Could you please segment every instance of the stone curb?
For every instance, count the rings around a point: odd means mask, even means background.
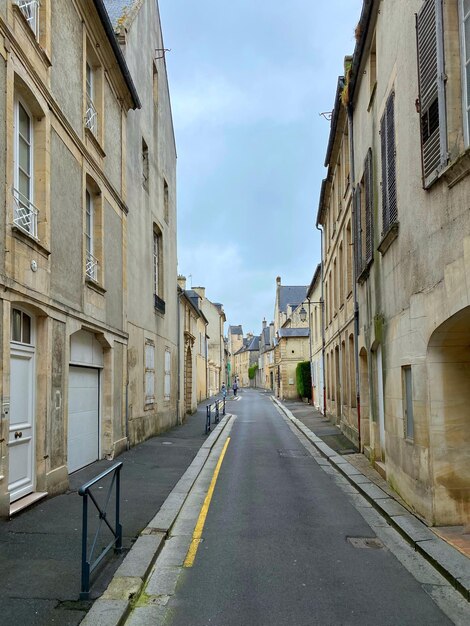
[[[210,453],[232,416],[227,413],[210,434],[183,475],[168,496],[157,513],[140,535],[115,573],[111,582],[101,597],[97,599],[81,623],[84,626],[119,626],[124,623],[129,615],[133,598],[139,596],[171,530],[190,491],[208,459]]]
[[[345,457],[339,455],[326,444],[298,419],[277,398],[273,397],[274,401],[290,420],[328,461],[333,466],[357,489],[392,526],[465,597],[466,601],[470,601],[470,559],[435,534],[421,521],[349,463]]]

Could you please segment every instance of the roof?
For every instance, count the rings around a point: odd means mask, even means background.
[[[243,333],[242,326],[240,325],[236,326],[229,326],[228,331],[229,334],[238,335],[243,335]]]
[[[270,343],[270,329],[271,328],[267,327],[263,329],[262,332],[263,341],[265,345],[269,345]]]
[[[309,299],[309,296],[312,294],[315,287],[318,281],[321,276],[321,264],[320,262],[317,266],[315,271],[311,282],[307,292],[307,299]]]
[[[357,29],[359,34],[354,51],[351,72],[351,78],[349,82],[349,93],[350,103],[353,102],[355,90],[359,79],[360,80],[361,74],[359,71],[362,60],[362,58],[365,48],[371,22],[377,15],[379,3],[377,0],[363,0],[363,4],[360,18]]]
[[[259,350],[260,338],[259,336],[255,336],[250,343],[247,348],[250,351],[257,351]]]
[[[116,38],[113,22],[110,17],[109,11],[114,4],[122,4],[124,0],[93,0],[109,42],[112,48],[120,69],[130,93],[132,97],[133,105],[133,109],[141,109],[141,104],[133,80],[123,54]]]
[[[331,120],[329,139],[324,165],[327,167],[330,165],[330,160],[336,136],[338,122],[341,110],[342,110],[341,94],[345,84],[344,76],[339,76],[338,79],[333,112]]]
[[[299,304],[305,300],[307,290],[307,286],[279,286],[279,302],[278,304],[280,312],[287,312],[287,306],[289,305],[294,308],[298,306]]]
[[[127,27],[137,12],[143,0],[104,0],[111,23],[114,29],[118,29],[122,26]]]
[[[286,337],[309,337],[309,328],[282,328],[278,330],[279,338]]]

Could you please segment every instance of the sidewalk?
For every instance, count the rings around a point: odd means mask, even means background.
[[[7,626],[11,624],[27,624],[31,626],[73,626],[80,623],[94,600],[104,592],[121,563],[143,529],[147,526],[208,440],[205,434],[206,405],[215,398],[199,404],[197,413],[187,417],[184,424],[151,439],[127,451],[113,461],[100,460],[70,476],[70,490],[66,493],[40,502],[9,520],[0,520],[0,601],[2,609],[1,623]],[[116,462],[121,460],[124,464],[121,474],[121,520],[123,527],[123,554],[114,556],[111,550],[99,572],[92,576],[91,601],[79,601],[81,566],[82,499],[77,492],[80,486]],[[227,403],[227,413],[233,403],[230,399]],[[106,493],[106,483],[101,492]]]
[[[370,465],[367,459],[361,454],[353,453],[354,447],[341,432],[339,428],[333,425],[312,407],[301,402],[289,401],[281,402],[273,397],[274,402],[278,404],[286,415],[329,462],[350,481],[353,486],[367,499],[408,542],[442,574],[448,579],[451,583],[466,599],[470,601],[470,540],[462,537],[458,530],[435,528],[430,528],[414,514],[381,476]]]

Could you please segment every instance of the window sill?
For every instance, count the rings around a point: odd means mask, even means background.
[[[373,105],[377,88],[377,81],[376,81],[373,86],[370,97],[367,109],[367,110],[369,113]]]
[[[12,225],[12,232],[13,236],[24,243],[47,259],[51,253],[49,249],[42,245],[39,240],[34,237],[15,225]]]
[[[358,284],[362,284],[366,281],[369,276],[370,272],[370,268],[373,262],[373,260],[371,260],[367,262],[359,273],[357,279]]]
[[[153,401],[151,402],[145,402],[144,409],[144,411],[149,411],[154,410],[155,406],[155,402]]]
[[[397,221],[390,225],[387,231],[383,234],[382,239],[377,249],[383,255],[385,254],[393,242],[398,236],[399,230],[399,222]]]
[[[85,126],[84,129],[86,138],[90,140],[94,147],[102,158],[106,158],[106,154],[103,149],[98,139],[95,135],[89,128]]]
[[[87,286],[94,291],[100,294],[100,295],[104,295],[106,293],[106,289],[99,284],[98,282],[87,276],[86,275],[85,281]]]
[[[158,296],[158,295],[154,294],[154,310],[164,316],[166,308],[165,301]]]
[[[469,147],[448,165],[441,174],[450,189],[457,184],[467,176],[470,174],[470,147]]]

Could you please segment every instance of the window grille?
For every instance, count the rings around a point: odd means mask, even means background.
[[[86,66],[86,102],[85,125],[95,136],[97,135],[98,125],[98,116],[96,108],[93,101],[94,95],[94,77],[93,70],[90,64],[87,61]]]
[[[28,23],[36,38],[39,36],[39,10],[40,4],[39,0],[18,0],[18,7]]]
[[[155,344],[149,340],[145,344],[145,404],[153,404],[155,400]]]
[[[380,123],[381,145],[382,169],[382,218],[383,236],[387,233],[392,225],[396,222],[398,218],[396,172],[395,135],[395,122],[394,107],[395,95],[393,91],[388,98],[383,116]]]
[[[171,387],[171,352],[168,348],[165,351],[164,375],[164,395],[166,399],[170,399]]]
[[[442,168],[447,164],[447,144],[445,100],[445,81],[442,0],[426,0],[421,10],[416,17],[418,65],[419,99],[421,135],[423,182],[425,187],[429,186],[437,177]]]
[[[37,232],[38,210],[29,199],[16,189],[14,187],[13,192],[14,205],[13,218],[13,224],[20,229],[36,239],[38,237]]]

